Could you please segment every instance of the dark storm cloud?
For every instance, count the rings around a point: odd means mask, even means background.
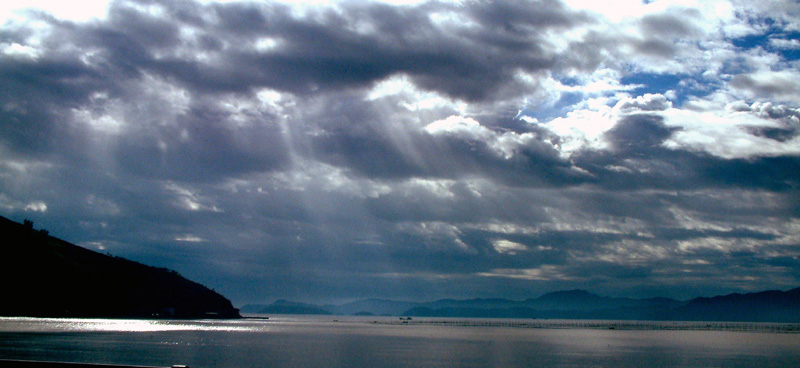
[[[507,2],[492,4],[477,2],[461,6],[433,2],[413,7],[394,7],[382,4],[349,2],[340,4],[337,11],[328,8],[307,10],[310,14],[298,18],[287,5],[248,3],[219,4],[203,6],[187,2],[119,2],[112,3],[107,22],[85,26],[63,25],[68,34],[60,36],[81,45],[100,49],[107,67],[133,76],[144,71],[179,80],[195,89],[222,90],[245,93],[254,88],[267,87],[299,93],[312,93],[321,89],[339,89],[365,86],[391,75],[406,74],[422,87],[467,100],[487,99],[500,89],[515,85],[515,71],[533,72],[551,67],[556,56],[541,46],[546,32],[567,27],[582,16],[573,14],[560,3],[554,1],[536,5]],[[457,23],[437,25],[429,15],[450,12],[479,23],[478,29]],[[171,52],[190,47],[193,53],[210,53],[213,61],[194,60],[190,55],[181,55]],[[156,4],[167,14],[156,16],[138,9]],[[276,43],[262,52],[252,46],[267,38]],[[181,36],[181,26],[196,32],[190,39]]]
[[[93,87],[99,87],[103,81],[92,71],[86,68],[79,61],[55,57],[35,64],[14,60],[4,60],[0,69],[0,76],[3,80],[3,87],[0,92],[4,105],[0,115],[4,122],[2,129],[3,142],[18,152],[49,151],[59,146],[58,139],[69,131],[60,120],[69,108],[84,102]]]
[[[452,123],[444,122],[442,126],[414,129],[413,119],[396,121],[402,114],[388,118],[383,115],[382,105],[373,101],[366,101],[358,96],[340,96],[314,108],[322,111],[323,117],[317,120],[318,126],[324,133],[313,136],[310,140],[314,158],[345,168],[353,175],[385,179],[402,179],[412,177],[455,179],[476,175],[491,177],[501,182],[518,186],[547,186],[578,183],[587,179],[586,175],[578,171],[549,144],[543,142],[550,134],[535,126],[514,121],[495,127],[472,124],[463,124],[456,118]],[[516,130],[508,129],[504,126],[510,126]]]
[[[606,132],[607,139],[611,141],[614,149],[625,152],[635,151],[637,153],[660,147],[666,139],[668,139],[676,129],[667,128],[663,123],[663,118],[654,114],[639,114],[622,117],[613,128]]]
[[[115,154],[118,158],[118,162],[136,175],[166,179],[205,180],[215,180],[242,172],[265,171],[279,168],[287,162],[288,154],[281,137],[281,130],[272,122],[276,117],[255,113],[249,115],[244,113],[245,122],[237,122],[230,111],[220,108],[217,103],[210,98],[204,98],[191,106],[187,112],[176,117],[174,124],[160,124],[156,122],[132,128],[118,144]]]
[[[703,16],[697,9],[672,6],[657,12],[652,12],[637,19],[634,23],[639,32],[632,32],[614,27],[599,30],[591,29],[581,38],[570,42],[568,52],[563,53],[559,59],[559,67],[568,70],[573,68],[584,72],[590,72],[595,69],[610,66],[629,72],[628,68],[636,59],[653,58],[669,63],[689,59],[695,55],[686,54],[686,45],[695,43],[704,38]],[[700,66],[685,61],[682,72],[686,72]],[[658,70],[664,65],[655,64],[651,66]]]
[[[19,217],[31,217],[54,234],[86,246],[155,265],[175,268],[185,275],[211,285],[240,302],[259,302],[282,297],[313,298],[398,297],[411,298],[498,296],[524,298],[552,289],[582,287],[616,295],[622,290],[659,290],[665,284],[684,294],[687,281],[701,290],[741,290],[743,283],[714,287],[721,280],[752,277],[768,287],[772,277],[782,286],[798,281],[785,273],[797,270],[796,233],[800,161],[796,155],[779,153],[723,157],[680,142],[680,134],[693,128],[675,123],[673,99],[662,95],[627,96],[624,83],[605,92],[546,90],[554,75],[601,72],[614,78],[630,71],[637,59],[654,56],[668,62],[702,34],[699,11],[672,8],[640,18],[629,35],[620,29],[604,30],[600,17],[574,11],[558,1],[436,2],[404,7],[354,1],[304,9],[273,3],[211,3],[142,0],[112,2],[107,18],[79,24],[32,12],[30,23],[9,23],[0,30],[0,211]],[[570,137],[551,130],[547,122],[529,121],[519,112],[551,94],[560,95],[557,117],[579,113],[590,97],[618,95],[600,105],[611,112],[589,121],[588,130],[608,119],[608,128],[569,151]],[[757,102],[739,102],[728,107],[730,113],[751,116],[755,122],[741,129],[751,137],[788,145],[799,133],[796,108]],[[744,75],[732,77],[731,88],[764,95],[791,92],[791,81]],[[690,67],[675,80],[704,80]],[[31,46],[16,55],[6,45]]]
[[[647,15],[640,19],[640,26],[644,34],[649,36],[658,35],[666,35],[682,37],[692,35],[699,32],[696,23],[702,19],[701,13],[697,9],[677,8],[673,8],[663,13]]]
[[[735,76],[730,83],[735,88],[751,91],[758,96],[787,95],[798,92],[798,82],[788,78],[778,78],[767,80],[761,80],[745,74],[741,74]]]
[[[780,126],[754,126],[748,127],[748,131],[754,135],[771,139],[781,142],[786,142],[791,140],[800,135],[800,111],[783,105],[774,105],[771,103],[756,103],[749,105],[741,103],[730,106],[733,111],[750,112],[757,116],[774,119],[780,122]]]
[[[49,22],[54,31],[44,40],[49,52],[33,60],[8,59],[2,64],[4,109],[3,114],[6,144],[19,152],[31,151],[80,155],[93,138],[83,122],[71,119],[75,109],[85,108],[91,112],[103,113],[103,103],[130,103],[121,114],[132,123],[124,128],[124,138],[110,137],[121,165],[138,175],[155,176],[164,178],[183,177],[196,180],[243,171],[270,169],[281,165],[287,159],[278,128],[273,123],[274,117],[256,112],[245,113],[247,128],[232,127],[231,113],[217,107],[219,95],[207,95],[204,90],[184,92],[193,100],[187,111],[176,112],[174,102],[141,92],[148,75],[170,79],[170,73],[161,73],[170,67],[193,67],[180,63],[159,61],[153,55],[161,50],[178,46],[178,27],[170,19],[158,19],[118,4],[110,9],[108,23],[71,24],[44,17],[40,20]],[[97,102],[96,94],[103,94],[102,101]],[[220,92],[217,85],[213,92]],[[92,112],[93,105],[99,106]]]
[[[606,131],[603,137],[610,147],[607,151],[584,150],[573,158],[573,164],[589,173],[583,181],[611,190],[650,189],[730,188],[762,189],[773,191],[796,191],[800,184],[796,174],[800,168],[800,158],[792,155],[773,157],[723,158],[692,150],[667,148],[664,143],[684,128],[667,126],[661,112],[671,107],[668,101],[661,95],[646,95],[637,99],[620,102],[617,107],[621,114],[613,127]],[[769,104],[731,106],[733,110],[747,112],[780,122],[781,127],[751,127],[747,129],[757,135],[785,142],[795,135],[798,128],[795,109]]]
[[[578,183],[586,179],[584,174],[573,170],[571,164],[558,156],[551,146],[544,145],[537,141],[515,147],[517,151],[513,157],[504,157],[484,141],[445,134],[437,136],[431,136],[421,132],[412,138],[417,145],[414,147],[417,154],[421,152],[426,159],[422,162],[416,161],[404,151],[393,145],[390,137],[373,134],[375,132],[365,131],[355,135],[347,134],[339,134],[326,137],[317,146],[324,151],[328,151],[333,156],[321,157],[332,163],[355,170],[359,174],[370,177],[389,178],[421,177],[454,179],[475,174],[490,177],[506,184],[524,186],[547,186]]]
[[[303,94],[365,86],[392,75],[405,74],[422,87],[467,100],[490,99],[499,89],[517,85],[514,74],[517,70],[532,72],[550,67],[554,56],[540,47],[546,31],[566,27],[581,17],[573,15],[558,2],[548,2],[543,9],[514,2],[493,4],[471,3],[463,7],[432,2],[420,7],[394,7],[378,4],[344,3],[338,12],[330,9],[316,10],[299,19],[288,6],[269,4],[222,4],[203,6],[189,2],[118,2],[111,3],[107,21],[76,24],[39,16],[54,29],[45,40],[48,53],[35,60],[3,62],[6,99],[15,108],[4,111],[7,121],[15,121],[7,143],[20,149],[44,145],[55,136],[74,135],[63,121],[72,108],[87,104],[90,95],[99,92],[109,94],[111,98],[136,99],[136,83],[150,75],[169,82],[177,81],[203,104],[219,92],[249,95],[256,88],[266,87]],[[275,167],[284,162],[275,127],[269,125],[272,116],[252,116],[270,131],[259,133],[276,148],[263,152],[241,152],[243,144],[230,137],[225,116],[211,107],[192,106],[185,116],[177,116],[178,126],[140,128],[159,116],[138,116],[130,135],[119,146],[120,158],[135,172],[178,168],[179,172],[158,174],[180,176],[186,167],[218,169]],[[386,165],[375,162],[367,171],[389,166],[397,166],[398,175],[418,172],[379,136],[342,136],[340,156],[355,148],[366,159],[395,158]],[[455,24],[437,25],[428,16],[435,12],[454,12],[481,25],[477,28]],[[182,125],[191,133],[202,135],[191,142],[174,142]],[[277,44],[264,52],[256,52],[253,45],[266,36]],[[459,147],[459,141],[442,142],[456,153],[477,147]],[[535,158],[510,165],[524,169],[539,160]],[[140,8],[157,5],[163,9],[159,16]],[[354,23],[375,30],[365,33],[352,29]],[[495,163],[481,159],[469,166],[491,166]],[[168,153],[158,152],[159,140],[171,148]],[[180,35],[183,27],[196,33],[188,39]],[[225,156],[231,158],[217,167],[211,162]],[[363,147],[350,146],[345,140],[356,138]],[[443,171],[442,164],[433,164],[432,174]],[[209,53],[208,60],[197,59],[195,55]],[[20,41],[21,36],[11,33],[6,37]],[[432,153],[428,147],[417,147],[424,152]],[[54,152],[64,147],[50,147]]]
[[[653,140],[659,137],[650,135],[634,141],[618,141],[617,144],[632,154],[600,155],[591,154],[576,158],[576,164],[594,174],[592,183],[611,190],[650,189],[670,189],[681,190],[695,188],[739,188],[756,190],[795,191],[800,184],[796,173],[800,166],[800,157],[767,157],[744,159],[723,159],[700,153],[674,151],[652,145]],[[668,129],[649,133],[654,134],[669,133]]]

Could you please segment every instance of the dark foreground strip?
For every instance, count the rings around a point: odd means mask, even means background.
[[[58,362],[33,361],[11,360],[0,360],[0,368],[163,368],[161,367],[151,367],[145,366],[125,365],[101,364],[78,363]],[[188,368],[186,365],[174,365],[170,368]]]

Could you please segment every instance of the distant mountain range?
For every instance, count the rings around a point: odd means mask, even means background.
[[[313,314],[441,317],[585,319],[714,321],[791,322],[800,322],[800,287],[786,291],[768,291],[746,294],[732,294],[710,298],[699,298],[683,301],[667,298],[650,298],[644,299],[604,297],[582,290],[556,291],[536,298],[519,301],[503,299],[476,299],[462,300],[446,299],[422,303],[374,299],[369,299],[338,305],[318,305],[280,301],[267,305],[250,304],[241,308],[243,313],[278,314]]]
[[[121,258],[100,254],[50,236],[45,230],[34,230],[32,222],[26,221],[23,225],[0,216],[0,237],[2,241],[0,261],[0,277],[2,301],[0,305],[0,316],[70,317],[143,318],[235,318],[240,316],[229,300],[204,286],[184,278],[174,271],[149,266]]]

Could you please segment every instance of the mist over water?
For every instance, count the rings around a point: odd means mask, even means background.
[[[0,356],[4,359],[21,359],[164,366],[183,364],[194,367],[511,367],[795,367],[800,360],[800,337],[797,333],[745,332],[730,330],[682,330],[583,328],[525,328],[518,324],[505,325],[477,319],[460,325],[453,323],[445,325],[432,320],[416,320],[411,324],[400,323],[396,318],[314,317],[280,316],[264,320],[200,321],[87,320],[63,319],[0,318]]]

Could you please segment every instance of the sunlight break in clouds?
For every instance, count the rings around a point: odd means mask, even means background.
[[[300,298],[309,302],[374,297],[412,300],[485,297],[532,297],[551,290],[580,288],[611,296],[691,296],[796,287],[800,280],[798,193],[800,189],[800,53],[800,6],[792,1],[486,1],[210,1],[122,0],[74,4],[26,2],[44,11],[19,11],[22,5],[2,5],[0,41],[0,215],[19,221],[28,217],[58,237],[158,267],[167,267],[215,288],[238,304]]]
[[[21,10],[30,9],[42,9],[61,19],[77,21],[87,21],[93,19],[101,19],[105,17],[108,9],[108,0],[83,0],[79,2],[67,2],[55,0],[27,0],[23,2],[3,2],[0,6],[0,21],[4,21],[9,18],[18,17]]]

